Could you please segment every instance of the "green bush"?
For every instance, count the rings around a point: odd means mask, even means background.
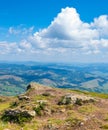
[[[83,105],[82,99],[77,99],[75,103],[77,105],[81,105],[79,106]]]
[[[67,105],[71,104],[71,98],[66,98],[63,96],[58,103],[58,105]]]
[[[18,102],[12,102],[10,105],[11,108],[17,107],[18,106]]]
[[[71,104],[71,99],[70,98],[66,98],[66,102],[65,105]]]
[[[36,113],[37,115],[41,116],[42,114],[42,110],[44,110],[46,105],[45,103],[40,103],[38,107],[34,107],[34,109],[33,109]]]
[[[15,114],[10,115],[12,114],[9,115],[5,113],[2,115],[1,119],[6,122],[11,122],[15,123],[20,124],[22,125],[24,122],[28,122],[31,121],[32,117],[26,113],[24,112],[20,113],[18,113],[14,115]]]
[[[46,92],[41,95],[45,96],[51,96],[51,94],[47,92]]]

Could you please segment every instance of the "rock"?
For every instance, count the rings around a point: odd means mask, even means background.
[[[34,111],[26,111],[30,116],[35,117],[36,116],[36,112]]]
[[[10,109],[11,110],[6,110],[4,114],[4,115],[8,117],[9,116],[16,116],[16,115],[21,113],[21,111],[20,110],[16,110]]]
[[[84,124],[84,122],[81,122],[80,121],[79,126],[83,126]]]
[[[64,113],[66,112],[66,109],[65,108],[61,108],[59,111],[59,112]]]
[[[51,113],[51,110],[47,108],[45,108],[44,111],[44,115],[49,115],[50,117]]]
[[[34,117],[35,117],[36,114],[35,111],[26,110],[16,109],[8,109],[10,110],[6,110],[3,115],[2,118],[5,122],[6,121],[20,123],[20,121],[26,121],[30,120]]]
[[[62,98],[59,102],[58,105],[62,105],[73,104],[82,105],[83,103],[94,102],[95,100],[95,99],[89,96],[82,95],[74,94],[70,94],[66,95],[63,97]]]
[[[59,128],[56,128],[58,127],[53,124],[49,124],[45,127],[48,128],[50,130],[59,130]]]
[[[34,82],[32,82],[27,86],[27,90],[32,89],[34,89],[38,91],[39,90],[43,90],[43,86]]]
[[[46,92],[41,95],[45,96],[50,96],[52,95],[48,92]]]
[[[25,95],[19,95],[18,98],[20,100],[30,100],[30,97],[29,97]]]
[[[41,104],[45,103],[45,104],[49,101],[45,100],[37,100],[37,103]]]

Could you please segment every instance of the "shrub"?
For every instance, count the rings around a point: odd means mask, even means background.
[[[59,102],[58,101],[58,105],[66,105],[71,104],[71,98],[65,97],[63,96]]]
[[[18,102],[12,102],[10,106],[12,108],[13,108],[18,106]]]
[[[72,127],[79,125],[81,121],[81,119],[70,117],[69,118],[65,120],[68,124]]]
[[[75,103],[77,105],[81,105],[79,106],[83,105],[82,99],[77,99]]]
[[[32,119],[32,115],[31,117],[26,111],[21,111],[15,110],[17,111],[11,110],[9,111],[5,111],[2,116],[1,119],[6,122],[11,122],[15,123],[22,124],[25,122],[27,122],[31,120]]]
[[[41,95],[45,96],[51,96],[51,94],[47,92],[46,92]]]
[[[41,116],[42,114],[42,110],[44,110],[46,105],[45,103],[40,103],[38,107],[34,107],[33,109],[36,113],[37,115]]]
[[[108,129],[108,124],[104,124],[106,125],[101,126],[102,129]]]

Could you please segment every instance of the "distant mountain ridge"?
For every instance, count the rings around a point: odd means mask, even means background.
[[[37,82],[47,86],[51,86],[55,87],[62,88],[76,89],[89,91],[96,92],[108,93],[108,64],[64,64],[44,63],[26,62],[24,63],[0,63],[0,95],[17,95],[23,93],[26,89],[27,84],[29,84],[29,82]]]

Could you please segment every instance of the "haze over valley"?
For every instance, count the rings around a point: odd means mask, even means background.
[[[108,64],[98,64],[100,63],[88,64],[77,63],[72,64],[54,63],[45,63],[27,62],[24,62],[20,63],[0,63],[0,95],[17,95],[22,93],[25,92],[26,88],[27,85],[31,82],[35,82],[48,86],[56,87],[61,88],[76,89],[88,91],[104,93],[108,93],[108,67],[107,69]]]

